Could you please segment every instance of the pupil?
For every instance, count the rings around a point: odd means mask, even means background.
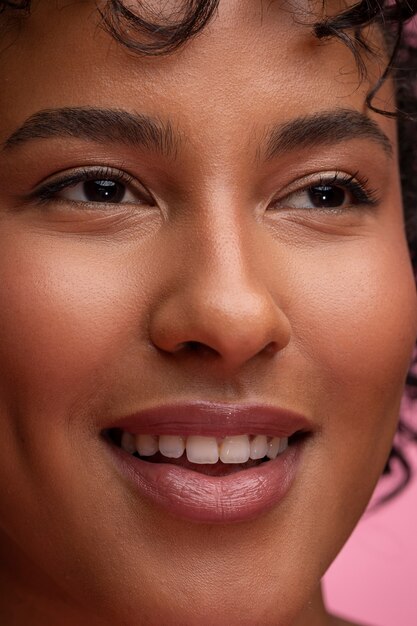
[[[125,194],[125,187],[121,183],[110,180],[94,180],[84,182],[84,193],[89,202],[96,202],[117,203],[121,201]]]
[[[334,208],[339,207],[345,203],[346,197],[346,193],[343,188],[335,186],[322,185],[309,188],[309,196],[312,203],[316,208]]]

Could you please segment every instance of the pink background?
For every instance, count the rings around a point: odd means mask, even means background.
[[[414,479],[404,491],[390,502],[365,514],[346,545],[326,575],[324,581],[326,603],[329,609],[337,614],[371,626],[417,626],[417,442],[407,444],[405,449],[407,456],[414,468]],[[389,478],[377,487],[375,497],[387,490]],[[411,413],[410,421],[417,430],[417,406]]]

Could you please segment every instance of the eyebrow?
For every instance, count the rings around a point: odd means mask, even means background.
[[[91,140],[97,143],[107,143],[115,142],[131,146],[152,149],[168,157],[175,157],[178,148],[179,140],[175,134],[170,123],[166,123],[135,112],[130,112],[118,109],[107,109],[88,107],[67,107],[56,109],[47,109],[37,112],[26,120],[20,128],[13,132],[3,144],[3,149],[7,150],[33,140],[60,137],[64,137]]]
[[[320,145],[329,145],[355,139],[367,139],[375,142],[381,146],[389,158],[393,158],[393,147],[387,136],[376,123],[365,115],[353,109],[338,109],[313,114],[297,118],[280,125],[269,131],[266,144],[266,159],[272,159],[292,150],[303,148],[310,148]]]
[[[175,158],[179,147],[179,138],[175,134],[171,125],[139,113],[116,109],[105,109],[89,107],[67,107],[58,109],[48,109],[37,112],[26,120],[21,127],[12,133],[3,145],[3,149],[7,150],[33,140],[60,137],[79,138],[101,143],[116,142],[131,146],[152,149],[166,156]],[[348,109],[339,109],[334,111],[326,111],[297,118],[279,125],[268,132],[266,158],[271,159],[291,150],[331,144],[354,139],[370,139],[378,143],[389,157],[393,156],[392,143],[376,123],[360,112]]]

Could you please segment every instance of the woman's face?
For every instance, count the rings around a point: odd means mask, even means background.
[[[321,624],[308,601],[363,510],[387,458],[396,424],[402,389],[416,333],[416,297],[403,229],[395,121],[370,112],[363,101],[383,62],[368,65],[369,79],[359,84],[353,55],[339,42],[318,43],[305,21],[280,4],[238,0],[221,3],[219,13],[199,37],[169,57],[146,58],[130,53],[102,30],[94,2],[38,1],[22,28],[12,23],[2,37],[0,103],[0,289],[1,546],[10,598],[24,597],[39,623],[112,624],[179,624]],[[146,462],[120,449],[123,432],[191,436],[292,435],[289,446],[278,458],[244,470],[240,464],[209,465]],[[387,85],[376,103],[390,106],[392,95]]]

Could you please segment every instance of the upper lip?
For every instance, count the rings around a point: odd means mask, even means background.
[[[261,434],[279,437],[289,437],[297,432],[309,432],[314,430],[314,425],[307,417],[292,410],[269,405],[253,404],[230,404],[207,402],[195,402],[191,403],[154,406],[120,418],[110,425],[109,429],[118,428],[134,434],[155,434],[220,436],[247,434]]]

